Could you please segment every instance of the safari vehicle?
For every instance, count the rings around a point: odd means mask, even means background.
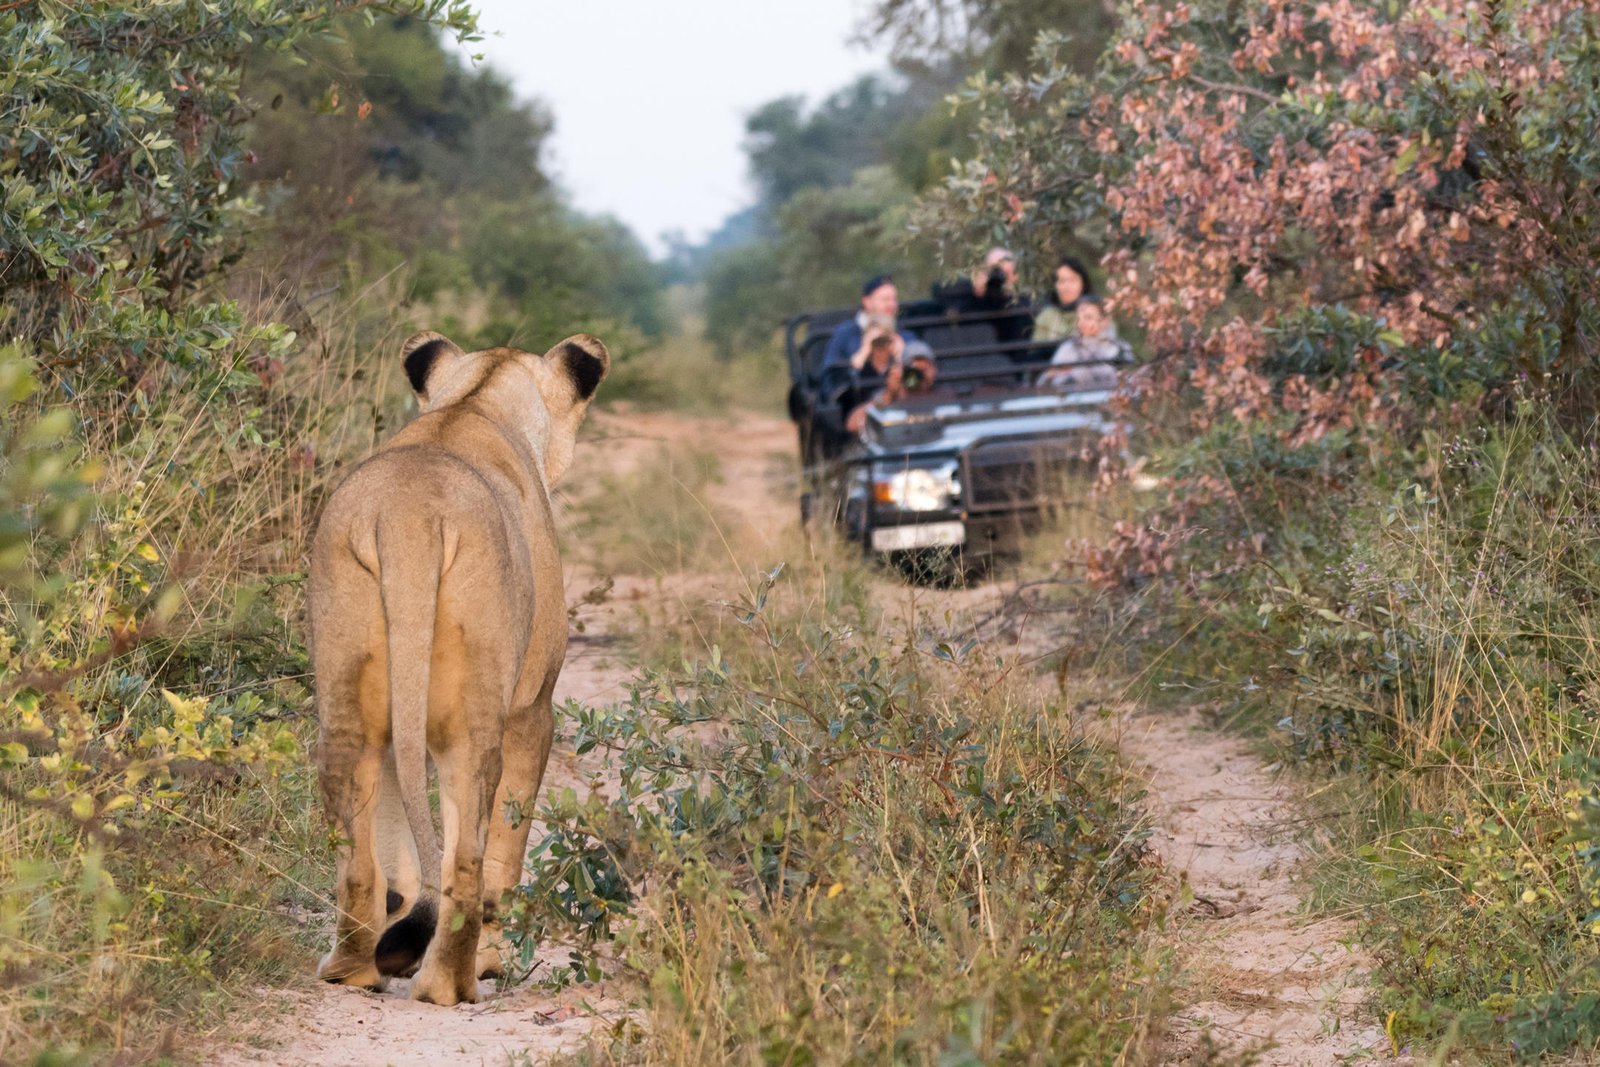
[[[997,320],[1007,312],[960,316],[924,303],[903,308],[898,326],[919,336],[933,349],[938,371],[931,388],[872,411],[862,434],[845,431],[845,415],[871,394],[849,368],[821,366],[831,332],[855,309],[808,311],[787,319],[785,337],[791,381],[787,407],[797,427],[803,472],[801,518],[829,517],[866,552],[907,562],[945,555],[976,562],[1018,551],[1022,536],[1036,529],[1045,515],[1073,503],[1083,492],[1102,437],[1115,426],[1106,406],[1116,385],[1114,373],[1092,386],[1062,388],[1038,383],[1056,348],[1055,342],[998,341]]]

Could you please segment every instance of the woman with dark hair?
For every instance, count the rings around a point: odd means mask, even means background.
[[[1080,301],[1085,297],[1094,295],[1093,285],[1086,267],[1074,257],[1063,256],[1056,270],[1054,283],[1045,306],[1035,319],[1033,339],[1041,341],[1061,340],[1076,333],[1076,312]]]

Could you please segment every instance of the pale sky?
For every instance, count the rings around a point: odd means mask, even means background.
[[[888,69],[886,49],[868,50],[850,42],[867,0],[808,0],[802,4],[769,0],[475,0],[485,38],[466,49],[511,78],[520,98],[539,98],[552,110],[556,126],[547,157],[558,180],[584,212],[613,214],[629,225],[656,255],[663,251],[660,234],[678,228],[697,240],[752,199],[742,146],[744,118],[759,105],[779,96],[802,93],[811,105],[861,74]]]

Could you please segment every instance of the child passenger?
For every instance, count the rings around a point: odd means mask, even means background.
[[[1077,300],[1076,333],[1066,339],[1057,349],[1048,368],[1040,375],[1039,384],[1060,387],[1093,387],[1112,388],[1117,382],[1117,365],[1133,362],[1131,348],[1117,334],[1115,325],[1098,297],[1088,293]]]

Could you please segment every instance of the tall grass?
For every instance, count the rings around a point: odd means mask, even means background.
[[[680,574],[725,563],[723,539],[728,523],[708,492],[722,478],[716,454],[684,444],[662,445],[641,462],[600,474],[594,484],[585,485],[571,534],[585,559],[606,572],[653,576]]]
[[[627,402],[648,410],[672,410],[686,415],[720,417],[740,409],[775,415],[782,414],[788,379],[783,353],[774,344],[736,353],[731,359],[719,358],[704,338],[703,289],[679,284],[667,290],[665,301],[674,330],[615,365],[605,387],[603,403]]]
[[[570,794],[545,812],[550,828],[517,911],[529,942],[560,928],[618,942],[616,959],[648,989],[643,1024],[593,1057],[607,1063],[730,1064],[1151,1062],[1159,1047],[1166,1001],[1159,952],[1150,934],[1160,911],[1136,813],[1138,792],[1111,755],[1082,737],[1069,711],[1042,692],[1019,662],[967,641],[958,621],[898,615],[856,568],[824,555],[753,585],[679,667],[642,674],[627,701],[608,709],[569,708],[566,727],[579,751],[607,752],[612,786],[583,803]]]

